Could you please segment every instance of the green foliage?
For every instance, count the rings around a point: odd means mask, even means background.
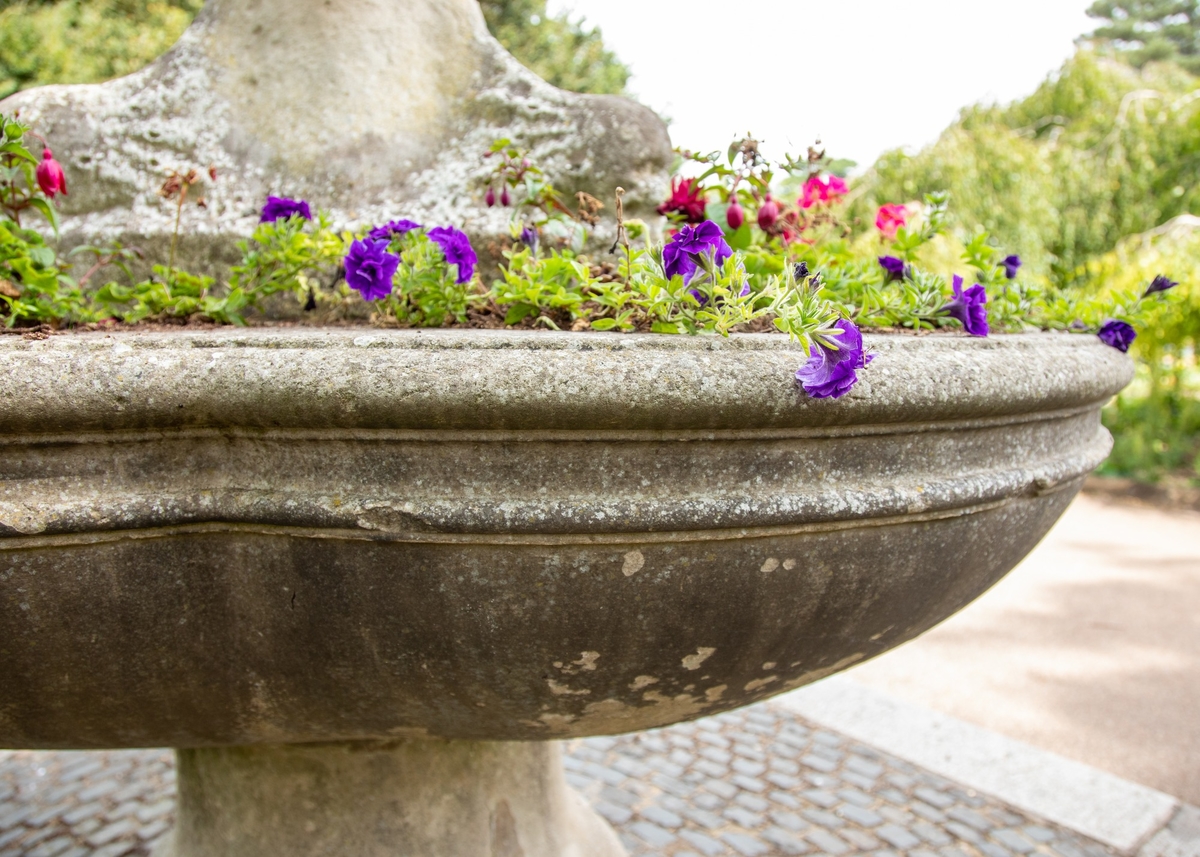
[[[0,0],[0,98],[24,88],[54,83],[84,83],[99,82],[137,71],[172,46],[203,4],[203,0]],[[482,7],[491,31],[519,60],[553,84],[572,91],[622,94],[630,72],[604,44],[600,31],[570,20],[567,15],[547,16],[545,0],[484,0]]]
[[[457,282],[457,268],[446,264],[440,248],[426,236],[422,230],[414,230],[392,239],[391,250],[399,253],[401,260],[394,279],[393,293],[378,303],[377,313],[382,316],[388,316],[403,324],[415,326],[432,327],[466,322],[469,308],[482,302],[475,279],[461,284]]]
[[[17,0],[0,8],[0,98],[20,89],[54,83],[83,83],[98,82],[137,71],[166,50],[178,39],[202,4],[202,0],[59,0],[55,1]]]
[[[963,240],[982,227],[1006,246],[1016,248],[1034,273],[1049,276],[1060,285],[1074,285],[1087,277],[1087,261],[1113,248],[1121,238],[1148,230],[1179,214],[1200,209],[1200,114],[1196,79],[1173,66],[1149,66],[1143,73],[1082,51],[1028,98],[1005,107],[979,106],[968,108],[935,144],[914,155],[895,150],[884,155],[859,183],[860,194],[852,214],[867,220],[878,204],[913,199],[931,191],[947,189],[956,203],[950,229]]]
[[[1139,68],[1152,61],[1173,61],[1193,73],[1200,73],[1200,9],[1196,0],[1096,0],[1087,11],[1088,16],[1105,21],[1090,36],[1094,43],[1111,45],[1129,62]]]
[[[605,94],[622,94],[630,75],[630,70],[604,44],[599,28],[587,28],[580,22],[571,20],[566,13],[551,17],[547,15],[546,0],[480,0],[490,31],[520,61],[553,85],[572,91]]]

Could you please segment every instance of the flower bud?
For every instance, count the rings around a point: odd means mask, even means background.
[[[51,149],[47,147],[43,152],[43,159],[36,168],[36,179],[40,188],[48,197],[53,198],[58,192],[67,195],[65,175],[60,164],[54,158]]]
[[[743,209],[735,198],[729,206],[727,210],[727,222],[730,228],[734,230],[738,229],[744,224],[745,218],[745,214]]]
[[[496,202],[496,197],[494,189],[489,187],[485,195],[485,203],[489,208],[494,206]]]
[[[764,198],[764,200],[758,211],[757,217],[759,226],[763,231],[769,231],[773,228],[779,217],[779,209],[778,205],[768,193]]]
[[[502,206],[507,207],[511,205],[511,199],[507,185],[503,189],[500,197],[500,201]]]

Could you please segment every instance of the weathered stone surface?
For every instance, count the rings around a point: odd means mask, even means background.
[[[621,857],[626,853],[613,831],[565,781],[558,743],[485,743],[412,740],[408,741],[305,746],[187,750],[178,752],[179,798],[176,826],[168,841],[154,851],[155,857],[247,857],[338,854],[359,857],[441,857],[445,855],[494,855],[498,857]]]
[[[201,189],[209,207],[186,209],[181,259],[188,266],[212,269],[232,260],[234,238],[250,234],[268,193],[301,196],[330,211],[338,225],[376,223],[403,216],[434,224],[456,223],[476,235],[506,234],[511,209],[485,209],[479,180],[488,170],[481,155],[495,138],[507,137],[528,148],[567,194],[582,189],[608,200],[617,184],[626,187],[630,211],[645,210],[664,189],[671,156],[666,126],[651,110],[621,97],[568,94],[549,85],[521,65],[489,35],[476,0],[211,0],[172,50],[141,72],[100,85],[50,86],[19,93],[0,103],[0,112],[18,111],[51,141],[68,174],[70,196],[63,199],[66,244],[118,237],[143,247],[152,258],[164,262],[176,209],[155,194],[169,170],[218,168],[219,182]]]
[[[7,371],[0,379],[0,675],[0,747],[208,746],[432,736],[478,740],[533,740],[645,729],[733,708],[809,682],[896,646],[961,608],[1016,564],[1051,525],[1109,447],[1098,407],[1132,375],[1128,359],[1089,336],[868,337],[876,358],[853,393],[840,401],[809,401],[791,378],[802,355],[782,337],[684,338],[590,334],[253,330],[197,334],[91,335],[0,342]],[[804,756],[806,768],[837,765],[836,750]]]

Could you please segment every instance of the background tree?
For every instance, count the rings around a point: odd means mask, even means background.
[[[0,0],[0,98],[24,88],[54,83],[90,83],[103,81],[139,70],[171,46],[203,5],[203,0]],[[630,70],[605,46],[599,29],[589,28],[563,14],[548,17],[545,0],[484,0],[482,7],[491,31],[520,61],[554,85],[577,92],[623,94]]]
[[[1200,2],[1196,0],[1096,0],[1087,11],[1088,16],[1105,21],[1089,37],[1094,44],[1111,46],[1133,65],[1140,68],[1150,61],[1172,60],[1196,75],[1200,73]]]

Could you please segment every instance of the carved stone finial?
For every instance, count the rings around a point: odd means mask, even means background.
[[[607,199],[618,184],[629,189],[627,208],[648,210],[665,181],[671,146],[664,124],[651,110],[621,97],[572,94],[553,87],[519,64],[488,32],[476,0],[210,0],[177,45],[143,71],[104,84],[48,86],[21,92],[0,103],[0,111],[19,114],[50,139],[71,180],[72,195],[64,201],[66,244],[118,237],[155,252],[173,229],[173,207],[155,194],[168,171],[215,166],[220,180],[203,191],[207,209],[187,211],[181,261],[202,268],[219,267],[231,258],[233,238],[250,234],[267,193],[298,196],[331,211],[337,224],[354,225],[405,216],[431,223],[455,223],[478,235],[505,233],[509,212],[480,205],[487,165],[481,156],[495,137],[507,137],[528,149],[568,197],[579,189]]]

